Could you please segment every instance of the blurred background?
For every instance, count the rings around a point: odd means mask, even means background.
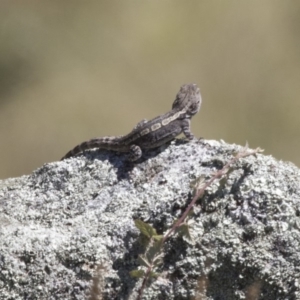
[[[300,167],[300,116],[300,2],[272,0],[258,1],[219,0],[211,1],[190,0],[186,1],[167,0],[161,1],[118,0],[102,1],[75,1],[1,0],[0,8],[0,178],[12,177],[30,173],[44,163],[58,160],[68,151],[82,141],[99,136],[127,134],[142,118],[150,119],[169,110],[180,86],[184,83],[194,82],[200,86],[203,102],[201,111],[192,119],[192,131],[196,136],[244,145],[248,141],[251,148],[260,147],[278,159],[291,161]]]

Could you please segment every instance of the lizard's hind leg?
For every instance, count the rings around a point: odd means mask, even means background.
[[[135,161],[139,159],[142,155],[142,151],[140,147],[137,145],[131,145],[130,147],[130,151],[128,156],[128,160],[131,161]]]

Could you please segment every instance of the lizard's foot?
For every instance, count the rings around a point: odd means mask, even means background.
[[[129,160],[131,161],[135,161],[139,159],[142,155],[142,151],[140,147],[136,145],[131,145],[130,147],[130,151],[128,157]]]
[[[189,141],[196,140],[198,139],[192,134],[190,132],[187,136],[187,134],[185,135],[187,140]]]

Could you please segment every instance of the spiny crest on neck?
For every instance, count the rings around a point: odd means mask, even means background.
[[[173,102],[172,109],[174,110],[185,111],[187,115],[187,116],[191,117],[197,113],[200,109],[201,103],[201,99],[200,90],[196,84],[186,84],[182,85],[178,93],[177,93],[175,101]]]

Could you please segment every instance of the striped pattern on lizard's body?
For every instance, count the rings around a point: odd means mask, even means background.
[[[196,84],[184,84],[180,89],[170,111],[149,121],[143,120],[137,124],[129,134],[123,136],[95,138],[80,144],[66,154],[62,159],[70,158],[86,150],[95,148],[102,149],[111,150],[119,152],[129,152],[129,161],[135,161],[142,156],[142,150],[158,147],[170,141],[183,132],[188,139],[193,139],[194,137],[190,129],[190,119],[200,110],[201,102],[201,98],[200,91]]]

